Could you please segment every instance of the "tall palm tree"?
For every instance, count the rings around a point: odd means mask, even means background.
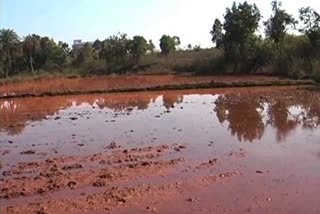
[[[5,65],[5,75],[7,79],[9,75],[9,72],[12,68],[13,63],[12,60],[14,57],[14,53],[15,55],[19,42],[19,41],[17,33],[10,29],[1,29],[0,32],[0,49],[2,53],[1,55]]]
[[[24,52],[27,57],[29,61],[30,68],[33,74],[35,74],[34,68],[34,64],[33,55],[37,53],[39,51],[40,47],[40,42],[38,38],[34,35],[28,35],[25,39],[23,43],[23,48]]]

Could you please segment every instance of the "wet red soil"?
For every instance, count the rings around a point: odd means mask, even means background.
[[[320,96],[319,92],[301,91],[295,87],[250,88],[152,92],[117,94],[14,99],[0,101],[0,210],[4,213],[149,213],[295,213],[320,213],[318,198],[320,191],[320,174],[319,169],[320,155]]]
[[[258,84],[267,81],[280,81],[279,77],[261,76],[248,75],[234,76],[236,75],[229,76],[225,75],[221,76],[202,76],[180,75],[124,75],[120,76],[104,76],[76,78],[57,78],[20,81],[4,83],[0,84],[0,96],[9,95],[34,94],[68,92],[80,92],[129,89],[142,89],[159,86],[170,85],[196,84],[203,83],[207,83],[213,81],[225,83],[238,82],[253,82]]]

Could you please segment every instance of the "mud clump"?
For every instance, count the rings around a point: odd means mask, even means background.
[[[75,164],[63,166],[62,169],[62,170],[66,170],[81,169],[82,167],[82,165],[77,163],[75,163]]]
[[[75,189],[77,186],[77,182],[75,181],[69,181],[67,185],[70,189]]]
[[[228,172],[226,173],[222,173],[218,176],[221,178],[230,178],[235,175],[238,175],[240,173],[238,172]]]
[[[110,149],[114,149],[121,148],[121,146],[117,145],[115,141],[113,141],[105,148]]]
[[[180,145],[175,147],[174,146],[174,150],[177,152],[181,152],[180,151],[187,148],[186,147],[185,145]]]
[[[32,155],[36,153],[34,150],[28,150],[20,152],[21,155]]]
[[[6,177],[9,176],[11,176],[12,173],[9,171],[3,171],[2,175]]]
[[[187,147],[179,144],[167,145],[127,148],[110,152],[104,152],[82,156],[72,156],[50,157],[44,160],[32,162],[24,162],[10,168],[12,177],[6,177],[2,187],[0,189],[0,198],[14,198],[23,199],[30,196],[41,197],[45,199],[39,203],[33,200],[31,204],[16,205],[12,207],[13,213],[49,213],[45,210],[40,208],[47,208],[50,213],[64,213],[68,210],[72,213],[82,213],[83,210],[91,211],[101,209],[112,209],[118,206],[130,206],[132,202],[136,202],[150,193],[150,196],[163,197],[169,191],[178,191],[182,189],[181,184],[175,184],[176,180],[170,181],[170,184],[164,185],[157,182],[153,183],[153,177],[165,177],[175,170],[175,167],[183,166],[184,158],[182,154],[174,152],[176,147],[181,150]],[[65,192],[71,192],[76,194],[72,197],[65,195],[59,196]],[[140,183],[146,183],[145,179],[151,180],[151,184],[148,185]],[[118,148],[118,145],[112,142],[111,147]],[[208,162],[214,164],[215,160],[212,159]],[[79,194],[78,196],[78,190],[86,194]],[[152,203],[149,207],[150,212],[152,209]],[[58,192],[58,196],[54,195]]]
[[[102,187],[106,186],[106,182],[102,180],[97,180],[99,181],[95,181],[93,184],[94,187]]]
[[[41,209],[36,212],[36,214],[50,214],[50,212],[46,211],[45,208],[42,207]]]
[[[216,164],[218,160],[218,159],[215,158],[208,161],[208,163],[212,165]]]
[[[194,203],[198,201],[197,199],[193,198],[189,198],[185,200],[188,202]]]
[[[111,180],[117,177],[117,175],[113,173],[105,173],[107,174],[102,174],[98,176],[99,178],[103,179],[107,179]]]
[[[151,166],[151,162],[145,161],[141,163],[141,166]]]
[[[47,191],[42,188],[41,188],[39,189],[38,189],[37,193],[41,195],[45,194],[46,192]]]
[[[198,170],[212,167],[215,167],[217,165],[218,161],[218,159],[216,158],[212,159],[211,159],[207,162],[202,163],[194,168]]]

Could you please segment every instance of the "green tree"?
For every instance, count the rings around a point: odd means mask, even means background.
[[[58,44],[59,47],[63,50],[65,54],[68,54],[70,51],[69,44],[62,41],[59,41]]]
[[[81,48],[78,52],[76,59],[77,64],[81,64],[91,62],[94,60],[95,54],[95,50],[90,43],[85,43],[83,48]]]
[[[124,64],[130,48],[130,40],[128,39],[126,34],[119,34],[111,36],[108,39],[104,40],[104,47],[102,51],[101,52],[101,56],[104,57],[107,63],[109,72],[110,71],[112,70],[116,67],[120,67]]]
[[[193,49],[195,51],[200,51],[201,49],[201,48],[200,44],[198,44],[194,46]]]
[[[100,52],[101,51],[103,46],[103,42],[102,42],[98,39],[96,39],[93,44],[92,47],[98,52]]]
[[[13,66],[15,52],[16,54],[18,47],[19,49],[19,42],[18,35],[13,30],[9,29],[4,29],[0,30],[0,42],[1,58],[3,62],[5,73],[5,77],[8,78],[10,72],[13,69],[14,65]]]
[[[299,9],[300,15],[299,17],[303,24],[303,27],[299,31],[305,33],[308,37],[311,43],[314,47],[319,47],[320,45],[320,15],[316,11],[309,7],[305,7],[307,8],[303,8]]]
[[[147,50],[148,48],[148,52],[149,50],[151,54],[153,54],[155,49],[155,46],[152,40],[150,39],[148,42],[147,46],[148,46]]]
[[[33,64],[35,69],[44,68],[54,68],[57,66],[55,65],[62,66],[66,61],[66,59],[70,51],[69,46],[67,43],[60,41],[57,44],[54,40],[47,37],[34,36],[35,38],[39,38],[40,47],[39,48],[33,55]]]
[[[192,50],[192,45],[190,44],[188,44],[187,48],[189,49],[187,50]]]
[[[61,66],[66,62],[66,60],[68,52],[68,44],[66,43],[60,42],[57,44],[53,43],[55,44],[52,46],[51,52],[50,50],[49,60],[56,65]]]
[[[31,70],[33,74],[35,74],[34,65],[34,61],[33,57],[40,49],[40,43],[39,38],[35,35],[29,35],[24,39],[23,44],[23,49],[25,54],[28,59],[30,67]]]
[[[283,58],[284,50],[284,40],[288,30],[295,27],[296,22],[294,18],[283,9],[281,8],[281,4],[282,3],[275,0],[271,3],[272,7],[272,11],[273,13],[271,16],[264,24],[266,28],[265,31],[267,38],[270,38],[276,45],[277,50],[280,58]]]
[[[34,60],[38,62],[40,66],[44,66],[47,62],[49,58],[51,51],[52,51],[53,41],[47,37],[42,37],[40,40],[40,51],[36,54],[35,58],[37,58]]]
[[[224,35],[222,29],[223,31],[223,26],[220,20],[219,19],[215,19],[212,29],[210,32],[210,33],[212,36],[212,42],[216,44],[216,48],[220,49],[223,48],[223,41]]]
[[[147,42],[145,38],[141,36],[134,36],[132,42],[131,40],[130,51],[132,53],[135,58],[137,63],[139,63],[140,58],[144,55],[145,55],[147,50],[148,46]]]
[[[179,46],[181,42],[180,43],[180,38],[176,36],[170,37],[172,36],[167,35],[163,35],[160,40],[160,46],[162,54],[166,56],[166,58],[169,54],[171,52],[176,50],[177,46]]]
[[[225,32],[223,39],[224,47],[227,61],[234,61],[234,66],[233,71],[237,73],[239,60],[245,63],[247,62],[248,52],[248,43],[250,38],[256,31],[259,25],[259,22],[261,18],[260,11],[254,3],[253,5],[249,4],[245,1],[244,3],[239,3],[238,5],[234,2],[232,8],[227,8],[226,13],[224,17],[225,21],[224,20],[223,28]]]

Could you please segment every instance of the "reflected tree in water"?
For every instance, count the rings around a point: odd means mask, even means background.
[[[71,103],[68,103],[66,98],[55,98],[51,97],[46,99],[42,98],[22,99],[16,99],[5,101],[0,101],[0,131],[5,132],[9,135],[16,135],[21,133],[25,128],[28,122],[36,121],[40,121],[45,119],[49,116],[56,114],[59,110],[71,106]]]
[[[174,108],[176,104],[182,103],[183,101],[183,95],[179,94],[171,93],[173,94],[169,93],[165,93],[167,94],[163,94],[163,104],[168,111],[170,108]]]
[[[30,122],[45,120],[49,117],[55,115],[60,111],[73,106],[79,106],[85,104],[92,106],[98,106],[101,110],[106,108],[116,112],[124,112],[126,113],[131,111],[135,108],[139,110],[144,110],[148,108],[150,104],[156,100],[159,95],[157,94],[142,94],[126,94],[97,96],[76,96],[71,98],[69,97],[54,97],[22,99],[16,99],[8,101],[0,101],[0,132],[4,132],[10,135],[17,135],[21,133]]]
[[[237,136],[240,141],[248,141],[250,142],[261,139],[262,136],[266,127],[269,126],[273,127],[276,131],[276,138],[277,142],[285,141],[290,132],[292,131],[300,125],[304,128],[311,129],[318,128],[320,123],[320,99],[316,94],[304,91],[297,91],[292,93],[286,92],[285,94],[277,93],[271,93],[262,95],[254,94],[229,94],[221,96],[215,101],[216,105],[215,109],[216,115],[220,123],[228,121],[231,134]]]
[[[302,97],[304,100],[303,105],[302,105],[306,112],[306,115],[304,115],[303,120],[303,127],[311,129],[318,128],[320,124],[320,101],[319,96],[316,95],[312,93],[311,93],[307,96],[302,96]]]
[[[145,110],[149,108],[150,103],[154,102],[158,96],[158,95],[145,94],[129,95],[122,94],[124,95],[114,96],[101,97],[95,100],[95,104],[101,109],[107,108],[112,110],[116,112],[129,112],[133,110],[135,108],[139,110]]]
[[[229,129],[232,135],[237,137],[239,141],[246,141],[253,142],[253,141],[261,138],[264,132],[265,126],[262,120],[262,117],[260,113],[263,107],[257,100],[252,100],[246,95],[242,95],[226,94],[228,95],[220,96],[216,101],[216,106],[214,110],[221,124],[225,121],[229,121]]]
[[[295,129],[299,123],[299,117],[297,116],[292,115],[290,111],[287,109],[290,107],[290,103],[287,102],[282,100],[278,100],[273,103],[269,103],[268,112],[268,122],[266,122],[275,128],[276,128],[277,132],[276,134],[278,143],[279,142],[284,141],[290,132],[291,131]]]

